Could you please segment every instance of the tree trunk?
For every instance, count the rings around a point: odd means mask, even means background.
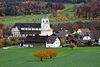
[[[40,61],[43,61],[43,58],[41,58]]]
[[[50,59],[52,59],[52,56],[50,56]]]

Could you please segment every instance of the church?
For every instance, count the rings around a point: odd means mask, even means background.
[[[12,37],[21,37],[34,36],[38,34],[38,35],[43,36],[49,36],[53,34],[53,29],[49,26],[51,26],[49,20],[49,19],[50,18],[46,17],[41,19],[41,23],[17,23],[12,27],[11,31]]]

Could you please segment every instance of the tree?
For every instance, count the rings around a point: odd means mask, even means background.
[[[58,52],[52,49],[47,49],[46,51],[50,58],[51,60],[52,57],[56,57],[58,54]]]
[[[0,38],[3,37],[3,31],[4,30],[0,29]]]
[[[66,44],[66,37],[62,37],[61,40],[61,45],[63,48],[64,44]]]
[[[4,45],[1,41],[0,43],[0,47],[1,49]]]
[[[5,39],[5,45],[8,46],[12,45],[12,41],[10,37],[9,39]]]
[[[79,39],[80,36],[77,32],[76,34],[75,32],[74,37],[76,40]]]
[[[91,19],[98,19],[99,16],[100,18],[100,2],[99,4],[100,0],[99,1],[95,1],[93,0],[93,1],[85,3],[85,4],[80,5],[76,7],[75,11],[76,15],[80,18]],[[94,6],[91,6],[92,5]]]
[[[0,48],[4,47],[5,43],[5,40],[4,39],[0,39]]]
[[[71,42],[69,46],[69,47],[73,49],[75,46],[75,44]]]
[[[37,58],[40,58],[40,61],[43,61],[43,58],[47,58],[49,56],[46,51],[44,51],[40,50],[42,51],[37,51],[35,55],[33,55]]]
[[[73,24],[72,27],[74,30],[78,30],[79,29],[79,25],[77,24]]]
[[[60,10],[63,10],[65,8],[64,4],[60,4],[59,7]]]
[[[46,5],[46,8],[51,8],[52,7],[52,3],[50,2],[49,1]]]

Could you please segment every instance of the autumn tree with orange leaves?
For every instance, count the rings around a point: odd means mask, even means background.
[[[44,51],[40,50],[42,51],[37,51],[35,55],[36,58],[40,58],[40,61],[43,61],[43,58],[47,58],[49,56],[46,51]]]
[[[52,57],[56,57],[58,54],[58,52],[52,49],[47,49],[46,51],[50,58],[51,60]]]
[[[52,49],[48,49],[46,50],[42,51],[44,50],[37,51],[35,55],[34,54],[35,57],[40,59],[40,61],[43,61],[43,58],[48,58],[52,59],[52,58],[57,56],[58,54],[58,52]]]

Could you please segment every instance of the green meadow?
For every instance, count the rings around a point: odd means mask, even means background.
[[[1,47],[0,52],[0,67],[100,67],[100,47],[80,47],[72,49],[67,47],[65,48],[54,48],[55,51],[56,49],[59,53],[60,54],[56,57],[52,59],[48,59],[48,60],[43,59],[42,63],[40,60],[40,59],[35,58],[34,56],[35,52],[39,50],[44,50],[48,48],[20,48],[15,46],[7,49],[2,49]]]

